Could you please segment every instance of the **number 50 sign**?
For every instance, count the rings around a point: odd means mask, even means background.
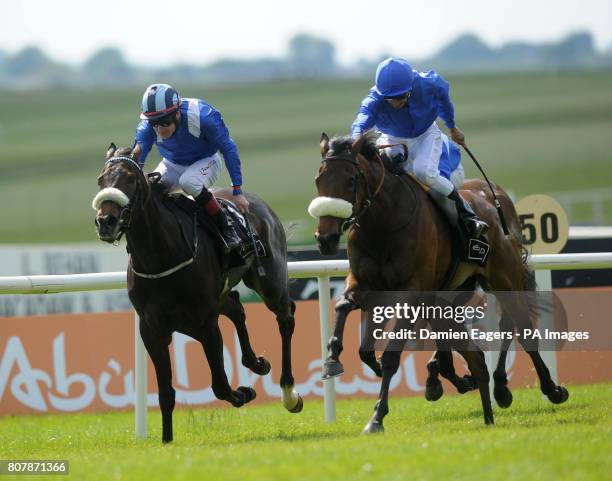
[[[521,224],[523,244],[534,254],[552,254],[559,253],[566,244],[569,234],[569,224],[567,216],[560,204],[553,197],[537,194],[525,197],[516,204],[516,208],[519,220]]]

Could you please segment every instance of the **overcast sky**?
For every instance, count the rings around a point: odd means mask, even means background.
[[[339,60],[346,64],[362,57],[373,58],[383,53],[391,53],[417,59],[430,55],[461,33],[474,32],[490,45],[497,46],[511,40],[554,41],[573,31],[586,30],[591,32],[599,49],[612,47],[612,0],[435,0],[431,1],[389,0],[350,1],[314,0],[205,1],[189,0],[0,0],[0,49],[13,53],[28,45],[37,45],[56,60],[79,63],[103,46],[119,47],[131,63],[160,66],[181,61],[203,64],[221,57],[248,58],[267,56],[278,57],[285,54],[289,37],[298,32],[307,32],[330,39],[336,46]]]

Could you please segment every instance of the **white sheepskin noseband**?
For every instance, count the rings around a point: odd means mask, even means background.
[[[352,215],[353,205],[349,202],[343,199],[328,197],[318,197],[312,200],[308,208],[308,212],[313,218],[317,219],[324,216],[330,216],[344,219],[348,218]]]
[[[97,211],[104,201],[110,201],[115,203],[122,207],[126,206],[129,202],[129,199],[127,195],[119,189],[110,187],[100,190],[94,198],[92,202],[92,208]]]

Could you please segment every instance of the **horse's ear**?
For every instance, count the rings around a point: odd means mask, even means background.
[[[329,138],[325,132],[321,133],[320,146],[321,156],[324,158],[329,150]]]
[[[108,148],[106,154],[106,160],[109,160],[114,154],[117,148],[115,144],[112,141]]]
[[[366,136],[365,135],[361,135],[352,145],[351,150],[352,154],[356,156],[358,154],[359,154],[366,138]]]
[[[141,148],[140,144],[136,143],[132,150],[130,155],[132,159],[138,162],[141,154]]]

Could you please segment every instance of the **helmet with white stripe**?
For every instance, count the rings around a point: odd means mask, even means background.
[[[167,84],[151,84],[144,92],[142,100],[142,112],[139,118],[152,120],[161,118],[175,112],[179,109],[180,99],[178,92],[174,88]]]

